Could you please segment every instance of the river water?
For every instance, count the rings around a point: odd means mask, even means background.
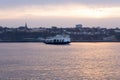
[[[42,43],[0,43],[0,80],[120,80],[120,43],[72,43],[69,45],[49,45]]]

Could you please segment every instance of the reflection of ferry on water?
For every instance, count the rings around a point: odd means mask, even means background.
[[[45,39],[44,43],[49,44],[69,44],[71,42],[70,37],[69,35],[57,35],[54,37],[50,37],[46,39]]]

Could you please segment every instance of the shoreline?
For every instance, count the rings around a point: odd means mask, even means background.
[[[42,43],[44,42],[38,41],[1,41],[0,43]],[[101,42],[99,43],[106,42],[111,42],[109,43],[116,42],[116,43],[120,42],[120,41],[71,41],[71,43],[83,43],[87,42],[92,43]]]

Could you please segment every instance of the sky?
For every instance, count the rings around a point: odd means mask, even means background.
[[[120,4],[120,0],[1,0],[0,3],[0,25],[3,26],[14,27],[18,27],[23,25],[27,22],[29,27],[49,27],[53,26],[64,27],[73,27],[77,24],[83,24],[83,26],[88,27],[95,27],[99,26],[103,27],[110,28],[120,27]]]

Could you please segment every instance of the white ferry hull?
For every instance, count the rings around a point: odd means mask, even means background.
[[[45,39],[44,43],[49,44],[69,44],[71,41],[69,36],[67,35],[55,35],[57,36]]]

